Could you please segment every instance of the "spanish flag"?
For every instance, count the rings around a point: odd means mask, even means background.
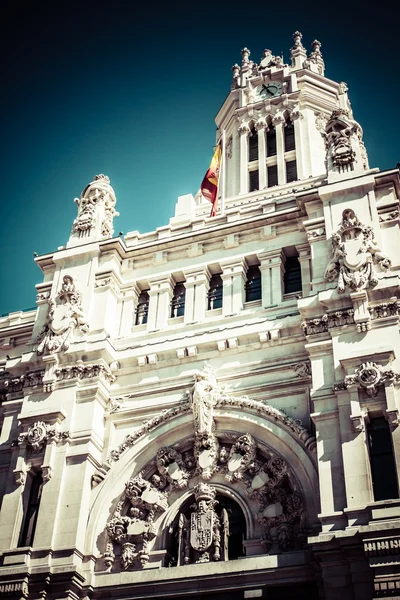
[[[201,185],[201,192],[204,197],[212,203],[211,217],[216,215],[216,208],[218,196],[218,185],[222,154],[221,143],[219,143],[216,148],[209,167],[205,175]]]

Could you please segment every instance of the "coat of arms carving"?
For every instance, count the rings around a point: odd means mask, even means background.
[[[375,286],[378,282],[375,270],[375,265],[379,265],[383,271],[387,271],[391,265],[391,261],[380,249],[375,239],[372,227],[362,224],[352,209],[346,209],[342,215],[342,223],[337,232],[332,235],[332,257],[325,271],[325,278],[329,281],[338,281],[338,292],[343,293],[347,286],[352,291],[358,291]]]

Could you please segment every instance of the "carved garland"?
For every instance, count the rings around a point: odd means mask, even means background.
[[[112,568],[115,558],[115,543],[121,547],[121,565],[124,571],[137,564],[143,567],[149,560],[149,545],[157,533],[156,519],[169,508],[168,499],[172,491],[187,489],[191,479],[199,474],[204,479],[203,470],[194,457],[194,450],[179,451],[179,446],[161,448],[154,459],[135,477],[127,482],[121,499],[117,504],[112,517],[106,527],[108,538],[106,550],[103,556],[108,569]],[[245,494],[258,502],[257,522],[263,526],[264,532],[261,543],[265,550],[285,551],[299,543],[304,512],[304,503],[301,494],[296,490],[286,460],[270,451],[268,458],[260,453],[252,436],[247,433],[233,437],[233,443],[229,444],[224,436],[217,456],[215,471],[224,475],[226,480],[234,485],[240,483],[245,486]],[[180,540],[177,564],[187,564],[191,562],[208,562],[212,560],[227,560],[227,547],[221,557],[221,534],[227,535],[228,516],[222,513],[220,518],[214,511],[216,490],[211,485],[200,482],[194,489],[196,504],[189,523],[184,514],[179,515],[179,533]]]
[[[251,412],[273,419],[289,429],[309,451],[314,451],[316,447],[315,439],[303,426],[299,419],[294,419],[281,410],[275,408],[266,403],[261,402],[249,399],[247,396],[235,397],[221,393],[217,399],[216,407],[231,407],[239,409],[245,409]],[[112,450],[109,455],[106,462],[110,466],[113,462],[118,461],[123,453],[129,448],[136,444],[139,439],[162,424],[180,415],[186,414],[191,411],[191,404],[185,392],[185,399],[179,404],[170,409],[164,409],[155,417],[147,421],[143,421],[143,426],[138,429],[132,434],[128,434],[122,443],[116,450]]]

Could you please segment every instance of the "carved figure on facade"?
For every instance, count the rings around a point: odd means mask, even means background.
[[[65,274],[61,288],[55,300],[51,299],[48,301],[49,307],[46,323],[38,337],[37,353],[40,355],[46,352],[51,354],[67,350],[70,344],[70,339],[75,329],[79,329],[80,333],[87,333],[89,329],[83,310],[81,303],[81,294],[76,288],[72,277]]]
[[[225,478],[229,481],[237,481],[242,479],[245,472],[252,467],[256,456],[256,445],[254,440],[250,434],[247,434],[240,436],[232,446],[230,452],[226,465],[226,469]]]
[[[231,89],[237,89],[239,86],[240,69],[239,65],[235,63],[236,64],[232,66],[232,78]]]
[[[297,376],[301,379],[307,379],[311,377],[311,366],[309,362],[301,362],[291,365],[291,367],[295,372]]]
[[[350,118],[348,110],[339,109],[333,111],[322,134],[324,138],[326,147],[328,164],[331,160],[332,166],[342,172],[352,170],[358,151],[360,155],[363,155],[362,161],[363,165],[367,164],[367,160],[366,151],[362,139],[363,132],[361,126],[354,120]],[[368,167],[363,166],[364,169]]]
[[[192,511],[188,520],[182,512],[179,519],[179,545],[178,564],[203,563],[222,560],[228,560],[228,550],[229,522],[227,513],[224,508],[220,518],[215,510],[218,503],[216,499],[216,489],[208,484],[200,482],[193,490],[196,503],[191,506]],[[220,542],[223,535],[224,541]]]
[[[345,209],[343,213],[341,226],[332,236],[332,258],[325,271],[325,278],[329,281],[338,280],[337,291],[343,293],[348,286],[352,291],[359,291],[366,288],[375,286],[378,282],[373,264],[378,264],[384,272],[391,267],[391,261],[380,249],[374,238],[373,227],[362,224],[352,209]]]
[[[192,408],[194,417],[195,429],[196,433],[211,433],[214,427],[213,414],[213,409],[217,401],[217,385],[214,370],[207,364],[203,369],[194,375],[195,381],[192,392]]]
[[[95,176],[93,182],[86,187],[80,198],[75,198],[75,202],[78,206],[78,214],[73,224],[72,231],[80,237],[87,236],[96,226],[97,220],[101,218],[100,228],[102,237],[112,237],[113,233],[113,217],[120,215],[115,209],[116,199],[108,177],[103,174]]]

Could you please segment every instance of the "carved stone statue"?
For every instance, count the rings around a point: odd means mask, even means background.
[[[193,510],[190,515],[190,521],[181,513],[179,520],[179,549],[178,564],[200,563],[223,560],[228,560],[228,548],[227,539],[229,535],[229,528],[228,515],[224,509],[220,518],[214,509],[218,503],[215,499],[216,495],[216,489],[209,485],[204,483],[199,483],[194,489],[194,494],[196,503],[191,506]],[[224,535],[223,546],[223,551],[221,555],[221,535]]]
[[[196,433],[211,433],[213,426],[213,408],[216,404],[216,381],[214,371],[210,366],[206,365],[202,371],[195,374],[195,382],[192,393],[192,408],[194,416],[195,426]]]
[[[353,210],[347,209],[343,212],[341,225],[337,232],[332,235],[332,258],[325,271],[325,278],[329,281],[338,280],[338,292],[343,293],[347,286],[353,291],[359,291],[366,288],[375,286],[378,282],[373,264],[379,264],[383,271],[387,271],[391,265],[391,260],[383,254],[375,240],[372,227],[362,224],[356,216]]]
[[[86,333],[89,329],[81,304],[81,294],[75,287],[72,276],[64,275],[60,292],[55,300],[51,299],[48,301],[49,309],[46,323],[38,337],[38,342],[37,353],[40,355],[47,351],[49,354],[67,350],[69,346],[72,333],[77,327],[82,333]]]
[[[83,191],[80,198],[75,198],[75,202],[78,206],[78,214],[73,224],[71,237],[84,243],[94,235],[94,239],[100,239],[106,237],[112,237],[113,233],[113,217],[120,215],[115,209],[116,199],[114,191],[110,184],[109,178],[105,174],[100,174],[95,176],[92,182]]]

